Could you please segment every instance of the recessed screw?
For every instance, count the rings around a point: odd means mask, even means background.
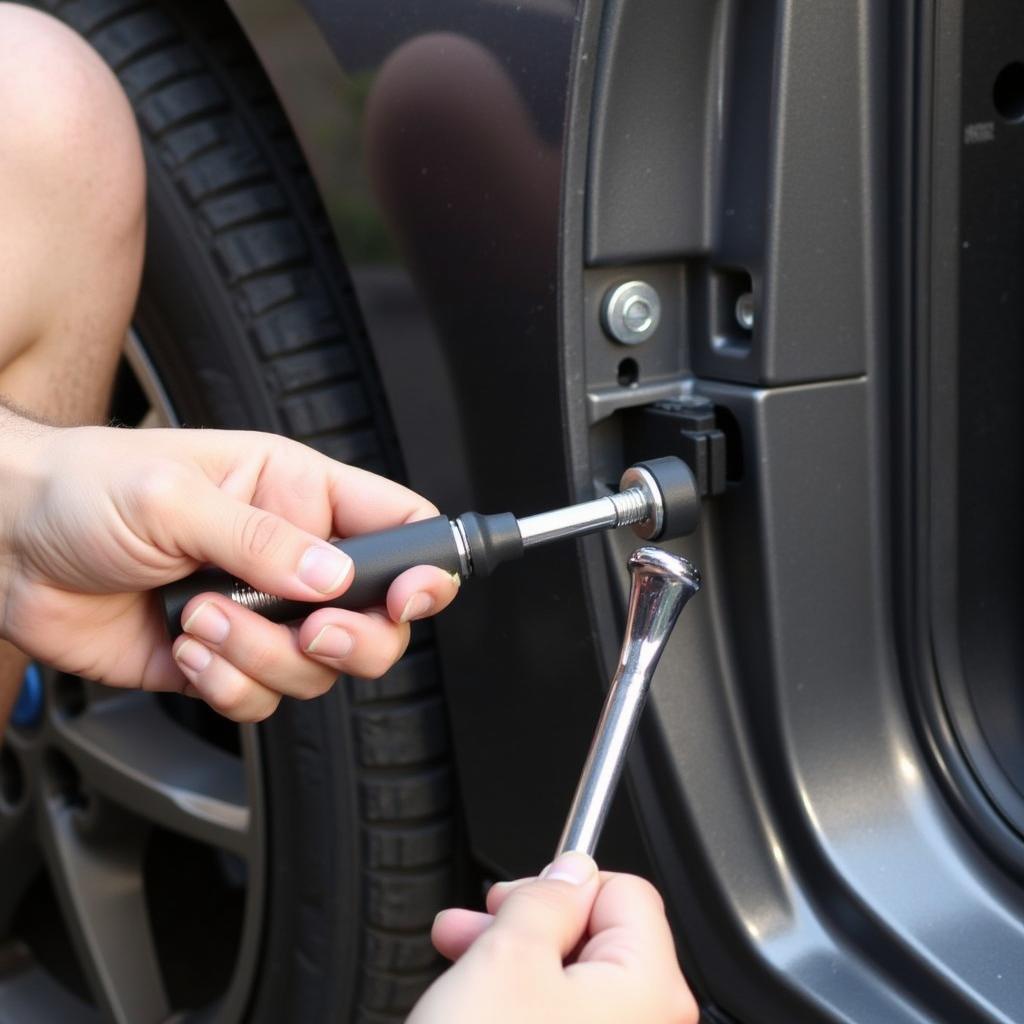
[[[654,333],[660,320],[661,308],[659,296],[652,286],[643,281],[630,281],[612,288],[606,293],[602,308],[602,322],[605,330],[612,339],[624,344],[636,344],[644,341]]]
[[[755,320],[755,315],[754,298],[752,292],[745,292],[738,297],[735,304],[735,318],[740,327],[747,331],[752,331]]]

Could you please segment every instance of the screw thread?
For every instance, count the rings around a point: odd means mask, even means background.
[[[230,597],[236,603],[250,610],[261,613],[279,603],[281,598],[259,591],[243,581],[234,580]]]
[[[617,526],[628,526],[643,522],[651,515],[647,497],[643,489],[635,487],[621,491],[610,496],[617,513]]]

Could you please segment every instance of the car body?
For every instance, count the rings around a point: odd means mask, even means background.
[[[664,894],[684,965],[709,1020],[894,1022],[1024,1020],[1024,851],[1014,744],[1019,739],[1021,436],[1015,372],[1020,369],[1023,101],[1015,70],[1024,54],[1024,16],[1016,3],[900,0],[231,0],[231,13],[273,85],[311,170],[346,266],[410,484],[447,512],[535,512],[606,493],[632,459],[674,453],[643,450],[645,406],[698,396],[712,405],[728,451],[724,492],[707,497],[699,531],[668,546],[701,566],[707,588],[684,614],[659,670],[649,707],[598,854],[603,865],[651,876]],[[552,853],[618,652],[633,536],[626,531],[546,549],[471,584],[434,627],[471,878],[534,874]],[[640,345],[622,345],[601,326],[605,295],[629,280],[651,284],[663,305],[659,328]]]

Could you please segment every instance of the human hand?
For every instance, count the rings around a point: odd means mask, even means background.
[[[153,589],[211,562],[266,592],[301,601],[322,601],[342,593],[352,581],[352,562],[324,540],[398,525],[437,514],[433,506],[410,490],[369,473],[337,463],[299,443],[270,434],[205,430],[132,430],[104,428],[47,428],[16,419],[2,458],[6,496],[0,522],[0,634],[30,655],[62,670],[114,686],[179,691],[203,698],[216,710],[239,721],[257,721],[272,713],[284,694],[306,699],[326,691],[341,672],[370,677],[382,674],[403,654],[409,639],[408,619],[439,611],[455,597],[459,583],[439,568],[422,566],[407,570],[390,586],[386,608],[361,612],[320,608],[299,625],[277,625],[217,594],[198,595],[182,611],[186,632],[171,647]]]
[[[631,875],[598,872],[591,858],[572,852],[557,859],[542,878],[495,884],[487,895],[487,913],[456,909],[443,911],[434,922],[432,937],[437,950],[456,963],[431,986],[412,1012],[408,1024],[544,1024],[697,1024],[698,1009],[678,966],[662,900],[650,883]]]

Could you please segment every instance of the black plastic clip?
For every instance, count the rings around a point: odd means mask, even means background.
[[[688,396],[683,398],[660,401],[632,411],[628,435],[629,451],[640,458],[653,456],[676,455],[682,458],[692,470],[702,497],[723,493],[726,487],[726,436],[716,423],[715,409],[711,400],[701,396]]]

